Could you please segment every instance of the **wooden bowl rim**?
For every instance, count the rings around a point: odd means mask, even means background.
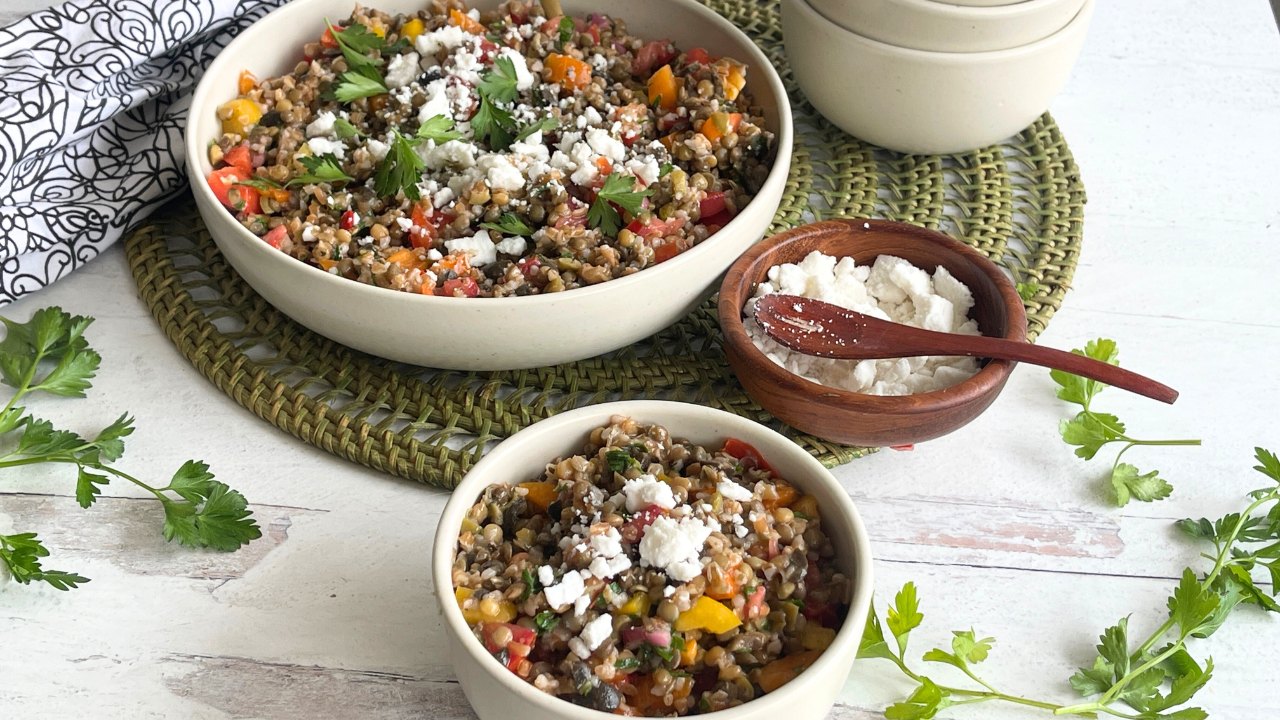
[[[972,377],[947,388],[923,393],[898,396],[883,396],[860,393],[823,385],[790,372],[765,355],[747,336],[742,319],[742,307],[755,285],[748,277],[766,252],[794,243],[800,238],[853,231],[855,235],[874,233],[904,234],[943,246],[964,258],[995,283],[1000,300],[1005,304],[1008,321],[1002,338],[1026,343],[1027,324],[1025,308],[1012,280],[994,263],[970,246],[936,230],[897,221],[867,218],[840,218],[801,225],[764,239],[746,252],[731,266],[722,282],[717,308],[718,319],[727,345],[764,373],[764,379],[789,391],[823,404],[840,406],[845,409],[901,415],[929,413],[961,406],[991,392],[999,392],[1017,363],[992,358]]]

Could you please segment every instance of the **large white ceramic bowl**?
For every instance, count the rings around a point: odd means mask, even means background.
[[[849,612],[835,640],[819,660],[782,688],[735,708],[699,716],[720,720],[773,720],[780,717],[818,720],[826,715],[843,685],[854,661],[870,604],[873,585],[869,543],[863,524],[847,493],[821,464],[784,436],[737,415],[690,404],[656,401],[627,401],[590,406],[554,416],[517,433],[491,451],[463,478],[440,516],[432,557],[433,579],[454,668],[466,696],[481,720],[604,720],[615,716],[572,704],[539,691],[495,661],[474,636],[453,599],[452,566],[463,515],[488,485],[517,483],[541,476],[549,460],[580,452],[592,429],[605,425],[616,413],[665,426],[672,435],[714,447],[731,436],[752,443],[783,477],[816,498],[823,513],[823,526],[833,539],[840,568],[854,580]]]
[[[953,5],[972,7],[994,7],[1012,5],[1028,1],[1030,0],[927,0],[930,2]]]
[[[1045,111],[1067,80],[1084,41],[1095,0],[1087,0],[1076,16],[1061,30],[1039,41],[1007,50],[973,53],[948,53],[919,51],[882,43],[841,28],[817,12],[806,0],[782,0],[781,15],[787,56],[799,84],[814,107],[838,127],[868,142],[905,153],[948,153],[963,152],[997,143],[1021,131]]]
[[[291,70],[305,42],[316,40],[323,31],[325,18],[346,17],[354,7],[354,0],[295,0],[244,30],[211,64],[193,95],[186,135],[186,162],[198,208],[222,254],[260,295],[298,322],[342,344],[391,359],[438,368],[477,370],[519,369],[583,359],[633,343],[671,324],[706,299],[729,264],[764,235],[780,201],[789,167],[792,144],[790,104],[776,71],[754,43],[733,25],[694,0],[563,0],[566,13],[600,12],[624,19],[630,32],[642,38],[673,40],[679,47],[704,47],[713,54],[733,57],[748,65],[748,88],[776,136],[776,161],[759,194],[726,226],[713,237],[670,260],[630,276],[567,292],[523,297],[470,299],[428,296],[393,291],[336,277],[273,249],[242,227],[218,202],[203,179],[211,171],[206,146],[219,135],[215,107],[236,95],[237,77],[244,68],[263,78]],[[373,0],[366,4],[391,12],[417,11],[424,0]],[[473,7],[496,8],[499,0],[475,0]]]
[[[1063,28],[1081,10],[1084,0],[1028,0],[1010,5],[982,7],[967,7],[929,0],[810,0],[811,7],[841,27],[868,38],[892,45],[920,50],[944,52],[981,52],[1013,48],[1040,40]]]

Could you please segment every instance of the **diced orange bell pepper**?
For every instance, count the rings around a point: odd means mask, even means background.
[[[726,99],[730,101],[735,100],[745,86],[746,81],[745,77],[746,69],[742,64],[726,58],[717,63],[716,71],[722,80]]]
[[[677,139],[676,137],[676,133],[672,133],[657,139],[669,152],[674,150],[674,147]]]
[[[387,257],[387,261],[405,266],[411,265],[415,263],[416,258],[413,252],[407,248],[403,248],[394,252]]]
[[[736,132],[741,122],[743,116],[739,113],[731,113],[717,112],[705,119],[698,131],[713,143],[731,132]]]
[[[545,512],[558,496],[557,483],[550,481],[533,481],[521,483],[517,486],[526,490],[526,500],[541,512]]]
[[[698,644],[696,640],[686,640],[684,649],[680,651],[680,666],[686,667],[691,666],[695,662],[698,648]]]
[[[321,268],[327,272],[328,271],[337,265],[337,261],[329,258],[321,258],[317,260],[317,262]]]
[[[762,502],[766,508],[771,510],[781,507],[790,507],[799,497],[799,492],[791,485],[779,483],[775,485],[776,497],[765,497]]]
[[[704,630],[718,635],[741,625],[741,620],[735,612],[722,603],[704,595],[699,598],[692,607],[679,615],[673,625],[673,629],[680,632],[686,632],[690,630]]]
[[[565,87],[582,88],[591,82],[592,74],[591,67],[586,62],[570,56],[556,53],[550,53],[544,62],[549,71],[549,81]]]
[[[237,89],[240,95],[246,94],[258,86],[258,82],[256,76],[248,70],[242,70],[238,77]]]
[[[464,31],[472,34],[483,35],[485,31],[485,27],[478,21],[474,19],[467,14],[455,8],[449,11],[449,15],[448,24],[459,27]]]
[[[772,692],[793,679],[815,662],[821,654],[817,649],[780,658],[764,666],[759,672],[757,679],[757,683],[765,693]]]
[[[678,89],[676,80],[670,64],[663,66],[650,77],[647,87],[649,104],[660,108],[665,111],[671,111],[675,109],[678,98]]]
[[[742,561],[737,561],[722,572],[717,572],[714,581],[708,573],[708,580],[705,591],[706,596],[719,600],[729,600],[741,591],[741,585],[737,577],[737,571]]]

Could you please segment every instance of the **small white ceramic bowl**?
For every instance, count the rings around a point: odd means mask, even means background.
[[[553,416],[519,432],[490,451],[461,481],[440,516],[432,557],[434,589],[442,612],[450,656],[463,691],[481,720],[604,720],[615,716],[569,703],[539,691],[497,662],[474,636],[453,599],[452,566],[463,515],[488,485],[519,483],[542,475],[548,461],[580,452],[592,429],[606,425],[613,415],[626,415],[643,422],[662,424],[672,435],[713,447],[732,436],[752,444],[783,477],[816,498],[823,512],[823,526],[835,544],[838,565],[854,581],[849,611],[832,645],[808,668],[782,688],[737,707],[700,716],[715,720],[771,720],[781,717],[818,719],[826,715],[844,684],[856,656],[871,599],[873,584],[869,541],[860,518],[847,493],[821,464],[790,440],[772,430],[735,414],[689,404],[658,401],[626,401],[591,406]]]
[[[964,152],[997,143],[1024,129],[1044,112],[1067,80],[1084,41],[1095,0],[1087,0],[1077,15],[1061,30],[1037,42],[1006,50],[975,53],[942,53],[907,49],[875,41],[844,29],[822,16],[805,0],[782,0],[781,15],[787,55],[798,83],[813,106],[837,126],[861,139],[899,152],[941,154]]]
[[[1028,0],[1010,5],[983,7],[966,7],[928,0],[809,0],[813,9],[843,28],[873,40],[906,48],[940,52],[980,52],[1009,49],[1040,40],[1060,30],[1078,14],[1085,0]]]
[[[303,325],[342,344],[383,357],[430,367],[472,370],[520,369],[580,360],[628,345],[673,323],[707,298],[730,263],[765,234],[780,201],[788,173],[792,146],[792,119],[786,92],[772,64],[748,37],[714,12],[694,0],[563,0],[568,14],[602,13],[624,19],[630,32],[641,38],[671,39],[681,48],[702,47],[714,54],[737,58],[748,66],[747,87],[776,137],[776,161],[758,195],[715,236],[670,260],[633,275],[566,292],[522,297],[469,299],[428,296],[393,291],[334,276],[275,250],[240,225],[217,201],[204,179],[211,170],[206,145],[219,134],[215,107],[236,95],[237,77],[244,68],[263,78],[291,70],[305,42],[314,41],[323,31],[325,18],[347,17],[355,5],[354,0],[294,0],[246,29],[210,64],[192,99],[186,136],[186,162],[198,208],[220,251],[262,297]],[[390,13],[422,9],[424,0],[372,0],[367,4]],[[484,10],[496,7],[500,0],[477,0],[470,5]]]
[[[943,4],[973,7],[997,7],[1018,4],[1029,0],[929,0],[927,1]]]

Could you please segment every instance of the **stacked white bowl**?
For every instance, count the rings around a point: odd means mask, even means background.
[[[959,153],[997,143],[1020,131],[1041,115],[1064,85],[1081,48],[1095,0],[782,0],[782,21],[786,50],[797,81],[814,107],[840,128],[868,142],[905,153]]]

